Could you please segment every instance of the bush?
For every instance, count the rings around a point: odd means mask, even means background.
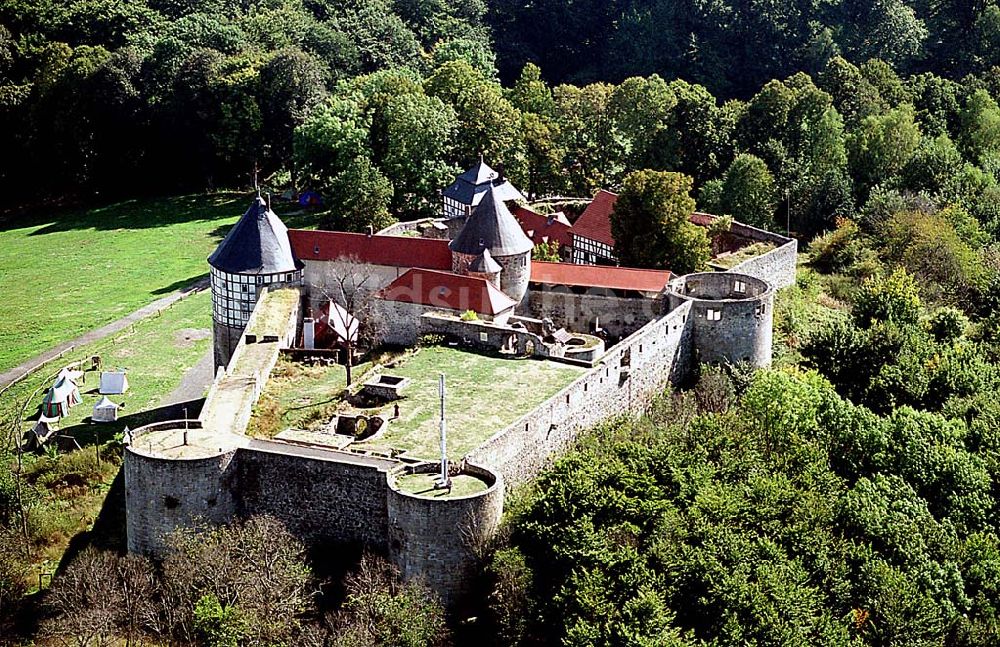
[[[969,324],[969,319],[960,310],[950,307],[944,307],[936,311],[927,322],[928,330],[938,342],[945,343],[954,341],[963,336]]]
[[[478,315],[475,311],[471,310],[467,310],[459,317],[463,321],[475,321],[479,319]]]
[[[347,576],[347,600],[341,613],[338,617],[335,644],[344,646],[429,647],[448,644],[449,638],[442,605],[431,592],[419,582],[400,583],[398,575],[388,563],[379,558],[366,554],[355,572]]]
[[[853,312],[856,323],[862,328],[866,328],[877,322],[891,322],[902,325],[915,324],[919,319],[921,304],[918,287],[913,277],[901,267],[888,276],[871,277],[863,282],[855,297]]]

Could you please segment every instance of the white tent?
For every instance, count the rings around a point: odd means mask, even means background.
[[[127,391],[129,386],[127,376],[125,371],[106,371],[101,373],[99,393],[103,395],[108,394],[123,394]]]
[[[119,405],[113,402],[106,397],[102,397],[94,406],[92,416],[92,422],[112,422],[117,420]]]
[[[59,418],[67,415],[70,408],[81,401],[80,393],[75,383],[69,378],[65,376],[60,376],[44,397],[42,408],[42,415],[49,418]]]

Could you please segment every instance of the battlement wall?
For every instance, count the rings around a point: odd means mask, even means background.
[[[359,545],[384,553],[388,551],[386,500],[387,495],[386,472],[399,463],[320,450],[312,450],[269,441],[253,440],[247,448],[241,449],[238,456],[234,511],[238,516],[269,515],[281,520],[291,532],[312,545],[340,544]]]
[[[499,524],[503,512],[504,486],[502,477],[485,468],[466,463],[462,473],[478,477],[488,484],[486,491],[464,496],[431,499],[402,491],[395,485],[395,476],[409,472],[435,472],[437,464],[429,464],[401,468],[389,473],[387,505],[389,557],[404,578],[421,577],[433,590],[441,592],[444,604],[450,606],[460,599],[468,589],[478,569],[480,558]]]

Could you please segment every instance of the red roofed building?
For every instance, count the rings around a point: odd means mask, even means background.
[[[513,214],[527,235],[536,246],[553,242],[557,242],[561,258],[568,256],[573,244],[573,227],[562,212],[546,215],[540,214],[527,207],[518,205],[513,209]]]
[[[601,288],[623,292],[637,292],[647,296],[656,296],[665,289],[672,276],[671,272],[664,270],[655,270],[615,267],[582,266],[570,264],[533,261],[530,283],[539,286],[564,286],[572,288]]]
[[[433,269],[449,270],[452,266],[452,256],[446,240],[412,237],[373,235],[331,231],[289,230],[288,235],[295,256],[303,262],[316,261],[331,261],[349,259],[373,265],[403,267],[419,267]]]
[[[471,310],[482,316],[495,320],[499,317],[506,318],[513,310],[517,303],[489,281],[483,278],[440,271],[414,268],[406,272],[380,291],[377,296],[384,300],[456,311],[462,313]]]
[[[614,253],[614,239],[611,232],[610,218],[618,195],[601,189],[572,227],[572,255],[571,259],[574,264],[599,265],[617,265],[617,259]]]

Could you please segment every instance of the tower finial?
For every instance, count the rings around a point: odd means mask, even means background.
[[[255,162],[253,173],[253,180],[254,188],[258,198],[262,197],[261,196],[261,192],[260,187],[258,181],[258,167]]]

